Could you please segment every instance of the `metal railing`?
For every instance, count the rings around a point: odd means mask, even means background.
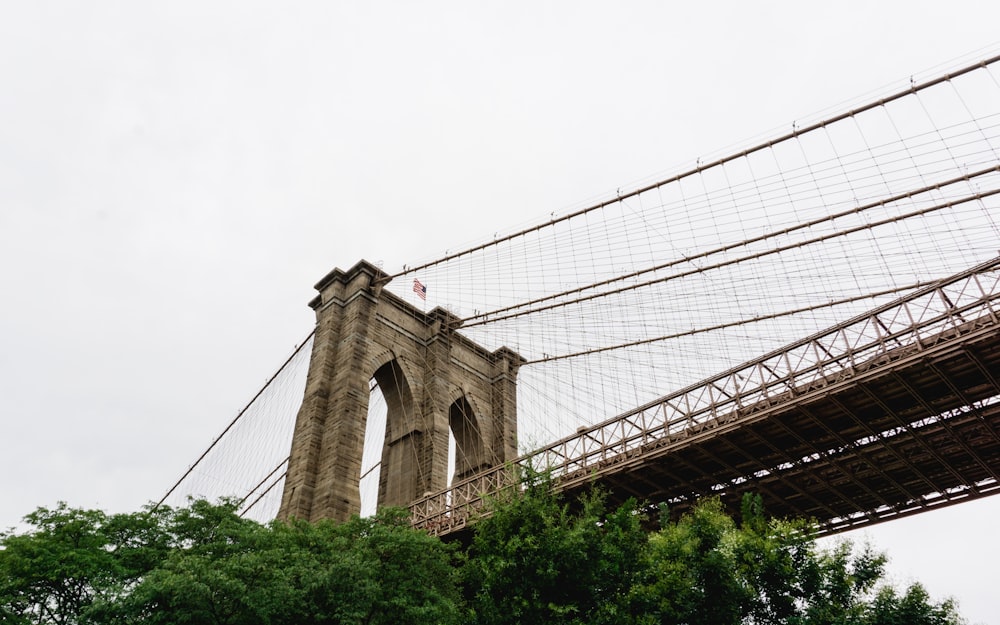
[[[439,535],[462,528],[485,507],[485,499],[518,484],[521,476],[531,471],[546,471],[560,485],[591,477],[598,471],[645,455],[649,449],[684,440],[733,421],[741,421],[812,392],[847,382],[857,375],[922,352],[943,341],[952,341],[1000,324],[1000,257],[982,264],[754,360],[591,427],[514,460],[511,464],[479,474],[415,502],[410,506],[413,525]]]

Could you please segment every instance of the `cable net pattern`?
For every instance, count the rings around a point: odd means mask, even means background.
[[[952,77],[911,84],[881,101],[794,130],[787,135],[719,159],[564,218],[554,215],[550,224],[503,237],[499,243],[404,273],[428,285],[428,299],[464,318],[464,333],[490,347],[508,345],[530,360],[519,376],[519,423],[525,452],[707,377],[997,255],[1000,220],[1000,89],[995,58]]]
[[[293,432],[295,417],[303,396],[313,338],[311,333],[302,344],[298,345],[290,356],[251,401],[247,404],[160,500],[159,504],[183,506],[189,498],[206,498],[212,500],[229,497],[241,500],[241,511],[252,518],[262,521],[273,519],[278,511]]]
[[[617,191],[610,197],[517,232],[501,233],[475,247],[401,269],[385,287],[419,307],[442,306],[463,320],[459,331],[488,348],[510,347],[527,359],[518,376],[519,447],[526,453],[688,386],[997,256],[1000,230],[1000,56],[940,76],[911,82],[876,100],[825,118],[797,123],[785,134],[731,153],[700,159],[688,169],[636,190]],[[174,494],[237,494],[251,504],[272,481],[271,492],[253,506],[261,518],[274,517],[281,477],[308,356],[299,356],[302,373],[288,374],[287,388],[298,389],[299,396],[284,400],[291,409],[260,409],[261,416],[233,428],[210,468],[198,466],[193,474],[216,480],[215,485],[175,489]],[[415,278],[427,287],[425,303],[410,289]],[[364,473],[378,463],[366,454]],[[373,400],[373,416],[385,408]],[[232,480],[234,470],[246,479]]]

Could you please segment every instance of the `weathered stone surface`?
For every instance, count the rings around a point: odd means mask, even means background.
[[[303,403],[297,416],[279,518],[345,520],[360,510],[359,482],[369,395],[369,381],[374,377],[385,397],[388,412],[377,505],[406,505],[426,493],[443,489],[448,483],[448,432],[453,430],[457,445],[455,476],[457,480],[516,457],[516,375],[523,358],[506,347],[491,352],[455,331],[459,319],[439,307],[424,313],[383,288],[389,277],[375,266],[363,260],[346,272],[336,268],[315,286],[320,293],[310,304],[318,318]]]

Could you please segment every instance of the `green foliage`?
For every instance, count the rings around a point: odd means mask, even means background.
[[[549,483],[541,479],[525,492],[493,504],[489,516],[476,524],[474,538],[464,572],[465,585],[471,621],[485,625],[524,623],[617,623],[627,609],[624,600],[637,575],[646,538],[632,503],[609,512],[599,492],[585,497],[574,510],[550,493]]]
[[[466,552],[411,528],[404,510],[384,510],[370,519],[355,518],[346,523],[275,523],[263,525],[238,517],[235,502],[192,501],[187,507],[116,515],[66,507],[40,508],[26,517],[28,532],[0,534],[0,623],[15,625],[241,624],[252,625],[520,624],[626,625],[961,625],[954,602],[935,603],[918,583],[901,592],[882,584],[886,558],[868,547],[856,549],[848,541],[820,550],[807,522],[766,519],[759,496],[745,497],[738,525],[715,499],[706,500],[674,522],[665,506],[655,511],[661,529],[649,533],[647,519],[633,501],[613,509],[598,490],[572,503],[553,495],[547,480],[535,474],[526,490],[507,492],[474,527],[472,541]]]
[[[870,605],[866,606],[863,623],[867,625],[959,625],[963,621],[958,615],[953,601],[947,600],[940,604],[933,604],[924,588],[919,584],[912,584],[901,597],[893,587],[882,587]]]
[[[962,623],[951,601],[935,604],[917,586],[900,598],[892,588],[875,589],[884,575],[885,557],[866,547],[857,550],[845,541],[828,550],[818,549],[810,525],[804,521],[767,520],[760,496],[749,495],[742,501],[740,525],[727,515],[718,499],[705,500],[674,523],[665,505],[654,510],[661,530],[647,535],[640,530],[641,517],[633,503],[609,511],[601,494],[591,494],[575,507],[559,500],[542,479],[524,492],[495,503],[489,517],[478,523],[465,572],[469,622],[484,625],[540,623],[671,625],[893,625],[905,623],[937,625]]]
[[[61,503],[55,509],[39,508],[24,519],[31,529],[27,534],[3,533],[0,539],[0,622],[16,624],[81,623],[91,622],[91,612],[99,605],[115,601],[126,595],[139,579],[159,562],[169,548],[169,542],[161,530],[162,514],[150,511],[110,516],[100,511],[72,509]]]
[[[742,522],[739,527],[725,514],[718,499],[705,500],[674,524],[666,523],[648,542],[645,580],[633,588],[633,608],[643,614],[643,623],[702,625],[888,625],[898,623],[958,624],[962,622],[952,601],[934,604],[919,586],[900,599],[890,587],[875,589],[884,575],[886,557],[866,546],[857,551],[847,540],[826,551],[817,547],[809,524],[803,521],[766,520],[760,496],[747,495],[741,504]]]
[[[454,580],[451,549],[438,540],[411,529],[403,511],[387,509],[371,519],[354,518],[346,524],[292,522],[264,526],[230,516],[221,519],[216,531],[208,536],[201,536],[185,549],[177,550],[156,570],[149,574],[113,615],[116,623],[213,623],[226,625],[335,623],[339,624],[438,623],[457,622],[459,598]]]
[[[750,600],[750,589],[742,585],[737,570],[738,548],[733,520],[722,513],[718,500],[710,500],[682,518],[679,523],[668,525],[650,537],[646,565],[646,581],[634,591],[644,614],[658,616],[658,622],[670,623],[715,624],[738,623],[745,606]]]
[[[453,548],[410,527],[403,511],[387,509],[371,519],[354,519],[347,523],[276,523],[266,526],[238,517],[233,502],[192,501],[188,507],[109,517],[100,511],[72,510],[61,504],[56,510],[40,509],[25,518],[32,528],[27,534],[5,534],[0,541],[0,622],[13,624],[136,623],[328,624],[455,623],[460,613]]]

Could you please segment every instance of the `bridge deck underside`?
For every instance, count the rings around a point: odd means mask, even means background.
[[[660,449],[648,449],[635,461],[563,481],[563,491],[576,491],[595,479],[608,489],[614,502],[631,496],[649,502],[667,501],[677,514],[703,496],[718,495],[730,506],[736,506],[744,491],[761,493],[769,515],[815,518],[824,533],[837,532],[1000,491],[1000,336],[995,330],[923,353],[917,353],[852,377],[850,384],[836,385],[743,417],[739,415],[680,441],[669,441]]]

